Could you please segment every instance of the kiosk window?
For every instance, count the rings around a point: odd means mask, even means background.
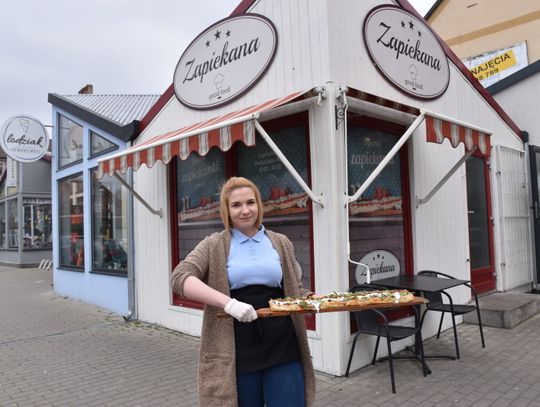
[[[127,209],[128,199],[126,190],[115,177],[104,176],[100,181],[97,177],[97,171],[93,170],[92,176],[92,271],[108,274],[127,275],[127,259],[128,224]]]
[[[84,226],[83,203],[83,178],[82,173],[59,181],[59,208],[60,216],[59,233],[60,231],[59,242],[60,267],[84,269]]]
[[[59,141],[58,146],[59,168],[61,168],[68,165],[82,160],[83,156],[83,127],[64,116],[59,114],[58,117],[58,139]]]
[[[352,260],[369,265],[373,280],[405,273],[407,267],[406,252],[406,211],[407,199],[404,192],[407,188],[404,183],[406,167],[403,162],[407,158],[403,147],[401,152],[396,155],[374,181],[359,200],[349,205],[349,235]],[[347,144],[348,156],[348,183],[349,195],[353,195],[395,144],[399,136],[379,125],[375,128],[353,122],[349,123]],[[349,282],[350,286],[365,282],[365,268],[350,263],[349,268]]]
[[[177,159],[173,187],[175,191],[177,223],[176,252],[178,256],[174,261],[180,261],[206,236],[213,232],[224,230],[219,214],[219,197],[221,185],[231,176],[243,176],[254,182],[261,191],[265,213],[263,222],[268,229],[286,234],[295,245],[296,254],[303,271],[303,282],[306,287],[314,287],[311,278],[311,238],[310,203],[307,196],[261,137],[257,134],[255,146],[250,147],[238,142],[228,152],[223,152],[217,148],[212,148],[205,157],[192,152],[186,160]],[[306,113],[262,123],[265,129],[309,186],[308,131],[308,122]],[[174,303],[179,304],[179,300],[174,297]]]

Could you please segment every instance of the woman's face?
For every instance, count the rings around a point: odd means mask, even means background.
[[[229,197],[228,203],[229,215],[233,225],[237,229],[245,235],[251,237],[255,235],[258,230],[255,226],[258,215],[258,208],[255,195],[252,189],[248,187],[241,187],[232,191]]]

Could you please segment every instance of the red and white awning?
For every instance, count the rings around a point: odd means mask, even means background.
[[[489,156],[491,151],[490,138],[490,132],[467,123],[461,122],[452,118],[431,112],[426,111],[401,103],[352,88],[347,88],[347,96],[363,100],[370,103],[411,114],[418,117],[424,111],[426,126],[426,137],[428,142],[432,142],[440,144],[446,139],[450,140],[452,146],[456,148],[460,142],[465,145],[466,151],[470,151],[475,145],[482,155]]]
[[[452,119],[436,116],[426,111],[425,117],[426,125],[426,140],[430,142],[441,144],[445,138],[449,140],[452,146],[456,148],[460,142],[464,144],[466,151],[471,151],[475,145],[483,156],[489,156],[491,151],[490,134],[488,131],[477,128],[468,124],[461,123]]]
[[[248,146],[255,146],[255,126],[253,121],[261,113],[296,100],[309,93],[301,90],[292,94],[220,116],[154,137],[117,154],[99,160],[98,179],[105,174],[113,175],[115,171],[125,172],[128,168],[139,169],[142,164],[152,167],[159,160],[167,164],[175,155],[184,161],[193,151],[204,157],[212,147],[218,147],[223,151],[229,150],[235,142],[241,141]]]

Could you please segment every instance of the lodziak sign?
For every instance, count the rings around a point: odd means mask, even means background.
[[[396,6],[380,6],[371,10],[365,18],[363,30],[365,43],[369,54],[373,62],[380,71],[394,86],[407,93],[420,98],[431,99],[439,97],[446,91],[449,81],[449,67],[446,55],[438,40],[425,23],[413,15]]]
[[[195,38],[182,55],[175,69],[173,80],[173,84],[176,96],[182,104],[194,109],[211,109],[227,103],[240,96],[258,81],[272,62],[277,48],[277,32],[272,22],[265,17],[257,14],[245,14],[220,21],[208,28]]]
[[[47,132],[42,123],[34,117],[27,115],[15,115],[6,120],[1,128],[0,137],[0,146],[9,157],[16,161],[25,163],[37,161],[47,152],[49,144],[49,140]]]

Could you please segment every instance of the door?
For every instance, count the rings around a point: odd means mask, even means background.
[[[535,280],[537,284],[540,279],[540,189],[540,147],[534,146],[529,146],[531,174],[531,186],[532,194],[533,212],[534,234],[534,246],[536,254],[536,268],[535,266],[536,273]]]
[[[466,162],[467,189],[469,241],[471,270],[471,281],[474,288],[480,293],[495,290],[496,284],[494,269],[493,252],[493,239],[489,180],[486,160],[482,157],[473,155]]]

